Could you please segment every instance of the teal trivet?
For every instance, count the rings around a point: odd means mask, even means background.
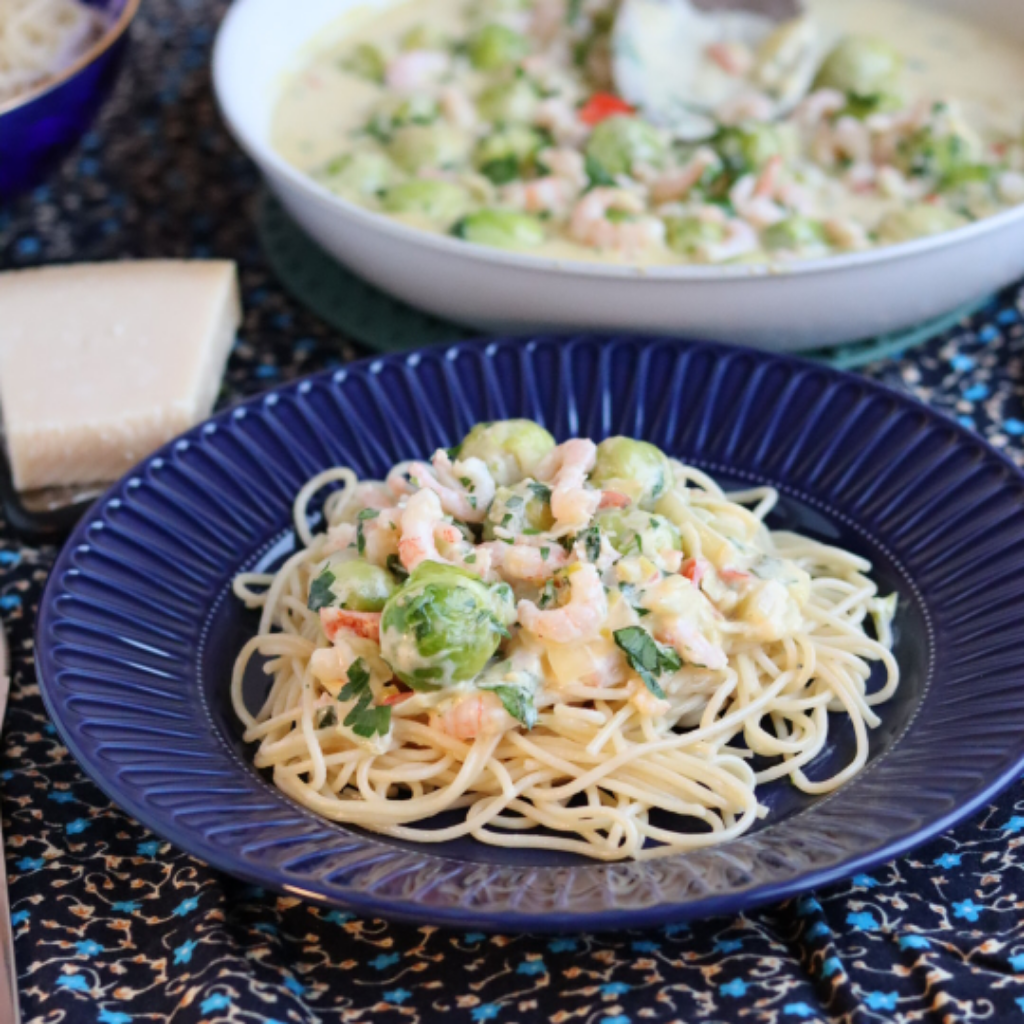
[[[449,342],[479,334],[467,328],[429,315],[385,294],[340,265],[303,232],[269,193],[263,197],[258,214],[258,231],[269,262],[285,288],[299,301],[347,337],[377,352],[405,351],[440,342]],[[883,358],[892,358],[953,327],[983,306],[988,299],[980,299],[914,328],[832,348],[806,351],[800,355],[843,369],[855,368]]]

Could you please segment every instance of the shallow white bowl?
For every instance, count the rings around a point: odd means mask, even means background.
[[[285,75],[297,67],[304,46],[350,8],[387,6],[391,0],[236,0],[222,24],[215,47],[213,73],[216,96],[228,125],[294,219],[331,254],[373,284],[436,315],[489,331],[524,332],[559,329],[672,333],[788,351],[835,344],[909,327],[992,291],[1024,274],[1024,205],[945,234],[872,251],[792,264],[783,271],[747,266],[638,268],[546,259],[506,252],[416,230],[339,198],[279,157],[270,144],[271,116]],[[917,0],[924,6],[956,12],[1024,41],[1024,5],[1016,0]]]

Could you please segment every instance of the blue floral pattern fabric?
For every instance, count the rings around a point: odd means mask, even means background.
[[[67,1024],[405,1022],[599,1024],[698,1022],[1024,1021],[1024,789],[1019,785],[972,820],[911,855],[842,885],[745,915],[639,933],[547,938],[460,932],[387,924],[247,887],[212,871],[151,834],[110,804],[71,759],[45,716],[34,673],[32,636],[36,607],[56,550],[24,546],[0,525],[0,609],[13,654],[13,690],[0,764],[0,786],[23,1013],[27,1023]],[[211,99],[208,66],[214,28],[225,7],[223,0],[145,0],[125,78],[100,122],[49,183],[0,212],[0,266],[5,269],[57,261],[167,256],[220,256],[239,261],[247,313],[225,382],[222,404],[359,354],[286,296],[269,274],[248,215],[258,191],[257,175],[223,130]],[[900,360],[876,364],[865,371],[949,413],[1024,463],[1024,288],[1010,288],[970,321]]]

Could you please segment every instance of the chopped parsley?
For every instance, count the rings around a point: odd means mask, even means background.
[[[590,527],[578,535],[577,539],[583,542],[586,555],[589,561],[593,563],[597,562],[600,556],[601,550],[601,540],[600,529],[597,527]]]
[[[446,455],[450,461],[454,462],[458,458],[461,451],[461,444],[445,449]]]
[[[357,514],[357,522],[356,545],[358,554],[362,555],[365,551],[366,542],[364,531],[364,522],[377,518],[380,514],[379,510],[368,508],[364,508]]]
[[[326,567],[311,583],[307,605],[310,610],[317,611],[322,608],[330,606],[336,599],[332,589],[337,577]]]
[[[542,546],[540,549],[540,554],[541,558],[545,561],[548,559],[550,552],[550,548],[547,546]]]
[[[482,688],[494,692],[500,699],[506,711],[527,729],[532,729],[537,720],[537,713],[532,696],[519,687],[506,685],[496,685],[498,686]]]
[[[507,528],[512,521],[513,517],[511,513],[507,513],[503,516],[500,524],[502,528]]]
[[[400,580],[408,579],[409,573],[402,564],[398,555],[394,554],[389,554],[386,560],[386,566],[389,571]]]
[[[552,607],[556,602],[557,596],[554,581],[548,578],[541,592],[538,604],[540,609],[546,609]]]
[[[468,564],[473,564],[477,561],[477,557],[475,553],[469,555],[465,557],[464,561]]]
[[[468,477],[463,476],[459,478],[459,481],[462,486],[468,490],[473,490],[472,480]]]
[[[665,699],[665,694],[656,677],[666,671],[676,671],[682,667],[682,660],[676,651],[658,643],[643,627],[633,626],[614,631],[613,637],[616,644],[625,654],[628,662],[652,694],[660,699]]]
[[[384,735],[389,731],[391,720],[391,706],[377,707],[373,702],[373,696],[370,684],[370,673],[363,658],[358,658],[348,667],[348,680],[337,697],[341,701],[355,700],[355,704],[348,713],[343,724],[351,729],[354,734],[364,738],[369,738],[377,734]]]
[[[512,495],[506,500],[505,505],[507,509],[517,509],[523,505],[523,499],[516,495]]]
[[[546,504],[550,504],[552,495],[551,489],[546,485],[536,482],[530,482],[528,486],[534,495],[542,502]]]
[[[337,725],[337,715],[334,707],[328,707],[321,711],[318,723],[317,728],[325,728]]]

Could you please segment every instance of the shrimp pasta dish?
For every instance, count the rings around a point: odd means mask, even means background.
[[[781,779],[810,795],[830,792],[861,770],[868,756],[867,730],[880,722],[873,708],[892,697],[900,677],[891,649],[896,597],[880,595],[863,557],[764,524],[778,497],[768,486],[727,494],[702,471],[674,460],[650,443],[623,437],[556,440],[534,421],[510,420],[476,425],[458,446],[394,466],[384,480],[360,480],[349,468],[331,468],[306,483],[293,505],[298,548],[275,573],[241,573],[233,583],[236,596],[261,613],[259,630],[237,656],[231,695],[247,741],[258,744],[255,761],[284,793],[326,818],[405,840],[434,843],[468,835],[488,844],[569,851],[600,859],[646,858],[730,840],[766,816],[759,787]],[[826,779],[812,764],[830,738],[830,716],[845,716],[856,740],[853,758]],[[247,666],[257,656],[272,682],[255,716],[242,699]],[[312,532],[309,505],[324,490],[322,529]]]
[[[638,46],[647,37],[624,32],[621,0],[416,0],[352,12],[313,43],[281,90],[273,121],[273,146],[286,160],[340,197],[415,227],[539,257],[642,265],[764,263],[819,258],[946,232],[1024,202],[1024,46],[1011,35],[1001,36],[929,4],[884,0],[805,0],[806,15],[751,41],[710,18],[694,23],[706,45],[683,51],[668,37],[660,54]],[[669,119],[624,88],[637,79],[648,93],[682,67],[707,112],[698,125]]]

